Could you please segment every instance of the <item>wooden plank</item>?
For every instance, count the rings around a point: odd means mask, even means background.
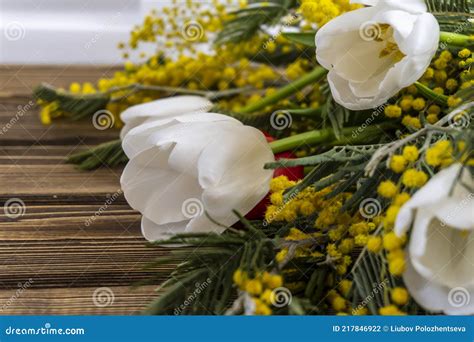
[[[109,76],[119,69],[115,67],[90,67],[86,66],[78,67],[71,66],[55,67],[46,67],[0,66],[0,139],[2,146],[11,145],[39,146],[44,145],[62,145],[67,144],[71,145],[84,144],[94,145],[117,138],[119,133],[118,129],[97,130],[92,124],[91,120],[72,121],[67,119],[59,120],[48,126],[41,125],[39,121],[39,110],[32,97],[32,93],[35,87],[43,81],[59,87],[66,87],[72,82],[94,82],[102,76]]]
[[[73,81],[93,81],[102,75],[113,72],[113,68],[67,67],[0,67],[0,206],[0,263],[0,314],[138,314],[157,294],[153,291],[173,269],[173,264],[149,269],[144,268],[151,262],[170,253],[169,248],[150,248],[140,233],[140,215],[129,207],[119,190],[121,169],[105,168],[89,172],[79,171],[72,165],[64,165],[64,159],[69,155],[117,137],[118,130],[98,131],[88,121],[80,122],[61,121],[47,127],[41,125],[38,118],[38,109],[31,105],[30,91],[42,80],[58,86],[66,86]],[[108,287],[114,294],[114,303],[106,306],[96,306],[92,300],[94,291],[102,287]],[[11,199],[20,199],[24,204],[21,215],[13,218],[3,205]],[[136,283],[151,279],[153,285],[134,288]],[[18,288],[31,281],[31,285],[17,297]]]
[[[14,108],[10,109],[0,106],[0,139],[2,146],[9,145],[39,146],[46,145],[77,145],[81,144],[93,146],[106,141],[118,138],[119,130],[114,128],[103,130],[97,130],[93,125],[91,120],[72,121],[65,119],[55,121],[50,125],[46,126],[40,125],[39,118],[38,109],[36,105],[27,111],[20,111]],[[31,101],[31,98],[27,98],[24,103]],[[0,103],[4,100],[0,99]]]
[[[98,194],[110,193],[111,194],[117,192],[120,187],[119,181],[120,177],[120,169],[114,169],[104,168],[88,172],[76,170],[73,165],[65,165],[60,161],[55,165],[23,165],[19,164],[11,165],[0,165],[0,196],[7,196],[38,195],[43,196],[47,195],[54,196],[59,196],[75,194],[85,196],[94,197]]]
[[[91,65],[79,66],[70,65],[58,66],[30,66],[2,65],[0,68],[0,96],[4,97],[8,97],[21,95],[26,96],[30,94],[34,87],[43,82],[51,84],[57,87],[68,87],[71,82],[95,82],[102,77],[111,77],[113,73],[121,69],[119,66],[95,66]]]
[[[64,314],[73,315],[82,315],[86,314],[93,315],[123,315],[140,314],[153,299],[157,297],[156,286],[147,286],[132,288],[124,286],[100,287],[82,287],[59,289],[36,289],[34,281],[30,284],[21,282],[17,288],[9,290],[0,290],[0,315],[60,315]],[[100,300],[99,294],[103,294]]]
[[[0,216],[0,288],[13,288],[19,282],[25,282],[30,278],[34,279],[36,287],[65,287],[98,285],[130,285],[151,278],[157,273],[166,275],[173,268],[169,266],[145,270],[145,266],[159,257],[170,254],[167,248],[152,248],[147,245],[140,232],[140,216],[125,204],[111,204],[106,207],[101,203],[90,204],[55,204],[26,206],[24,213],[16,218],[11,218],[4,214]]]

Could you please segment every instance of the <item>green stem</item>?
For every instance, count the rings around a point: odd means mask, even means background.
[[[281,110],[281,114],[286,112],[292,115],[303,117],[320,117],[323,111],[323,106],[318,106],[320,107],[315,108],[295,109]]]
[[[361,126],[355,127],[347,127],[342,129],[342,136],[337,141],[333,128],[328,128],[307,132],[299,134],[271,142],[270,146],[274,154],[292,150],[294,150],[305,145],[315,145],[327,143],[334,145],[346,145],[363,143],[372,138],[378,133],[384,129],[392,127],[392,123],[386,123],[367,127],[363,129]]]
[[[120,86],[111,88],[103,93],[107,95],[111,95],[117,92],[129,90],[131,94],[138,91],[155,91],[164,92],[172,94],[194,95],[206,97],[211,100],[214,100],[222,98],[250,92],[254,92],[256,89],[252,87],[235,88],[219,91],[189,90],[191,89],[178,87],[160,86],[149,85],[145,85],[136,83],[124,86]],[[119,101],[122,98],[118,98]]]
[[[419,82],[416,82],[415,85],[420,92],[422,94],[428,98],[429,99],[440,105],[444,105],[443,106],[447,105],[448,97],[448,96],[436,93],[431,89],[423,84]]]
[[[275,154],[278,153],[295,149],[305,144],[309,145],[313,145],[323,143],[331,140],[334,136],[333,130],[330,127],[325,129],[317,130],[303,133],[292,136],[271,142],[270,146],[272,150]]]
[[[302,89],[310,84],[314,83],[318,81],[327,74],[327,70],[321,67],[317,67],[311,72],[279,89],[279,90],[255,103],[249,105],[243,108],[240,112],[243,114],[247,114],[252,113],[258,111],[283,99],[286,98]]]
[[[455,46],[464,47],[474,43],[474,40],[469,36],[457,33],[449,32],[441,32],[440,35],[440,42]]]

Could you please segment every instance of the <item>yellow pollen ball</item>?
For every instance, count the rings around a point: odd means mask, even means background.
[[[466,48],[459,51],[458,55],[459,57],[465,59],[463,58],[467,58],[470,57],[472,53],[471,52],[468,48]]]
[[[418,98],[414,100],[412,104],[413,109],[420,111],[424,109],[426,105],[426,103],[424,99],[422,98]]]
[[[400,209],[400,207],[395,205],[391,205],[387,210],[385,214],[385,217],[383,222],[385,227],[390,227],[395,223],[396,217]]]
[[[430,107],[429,105],[427,112],[430,114],[434,114],[439,115],[441,112],[441,108],[439,106],[435,105],[431,105]]]
[[[406,167],[407,163],[407,160],[401,155],[393,155],[390,161],[390,169],[396,173],[400,173],[404,171]]]
[[[403,152],[402,154],[405,159],[410,162],[413,162],[417,160],[419,156],[419,151],[417,147],[413,145],[408,145],[410,146],[406,146],[403,148]]]
[[[259,295],[261,294],[263,289],[262,284],[259,280],[255,279],[254,279],[247,281],[245,288],[246,292],[247,292],[252,295]]]
[[[410,195],[408,193],[404,192],[403,192],[399,194],[394,198],[393,204],[400,207],[410,199]]]
[[[389,272],[393,275],[398,276],[402,275],[405,270],[405,259],[403,258],[394,258],[393,260],[389,262]]]
[[[428,176],[423,171],[419,171],[415,169],[407,169],[403,174],[402,179],[402,183],[409,188],[420,187],[424,185],[428,179]]]
[[[343,298],[339,296],[332,300],[332,306],[335,311],[342,311],[346,309],[346,300]]]
[[[262,280],[267,287],[271,289],[274,289],[283,285],[283,279],[280,275],[270,274],[266,272],[265,272],[262,278]]]
[[[433,124],[434,124],[439,121],[439,119],[437,115],[435,114],[430,114],[426,116],[426,119],[428,123]]]
[[[405,315],[405,313],[401,311],[394,305],[387,305],[389,306],[385,306],[379,309],[379,314],[385,316],[394,316]]]
[[[397,194],[398,189],[396,185],[396,184],[391,181],[384,181],[379,184],[377,191],[381,196],[387,198],[391,198]]]
[[[409,299],[409,295],[407,290],[403,288],[399,287],[395,287],[392,291],[391,294],[391,298],[394,303],[398,305],[406,305]]]
[[[378,236],[370,236],[368,239],[367,244],[367,248],[370,252],[375,253],[379,253],[382,247],[382,238]]]
[[[402,112],[402,108],[396,105],[388,105],[384,110],[385,115],[390,118],[397,118],[401,116]]]
[[[398,249],[403,246],[403,240],[397,236],[394,232],[388,232],[383,238],[383,244],[384,248],[388,251],[392,251]]]
[[[339,283],[338,288],[341,293],[343,296],[347,297],[351,289],[352,285],[352,281],[345,279]]]
[[[413,99],[405,98],[407,99],[402,99],[400,102],[400,106],[404,112],[406,112],[410,111],[412,107]]]

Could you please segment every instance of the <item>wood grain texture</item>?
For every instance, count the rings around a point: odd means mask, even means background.
[[[37,109],[32,101],[31,92],[34,86],[43,81],[59,86],[66,86],[73,81],[94,81],[104,75],[109,75],[115,69],[104,67],[9,67],[0,67],[0,206],[0,300],[0,314],[139,314],[152,299],[157,296],[155,290],[174,266],[163,266],[158,269],[145,269],[145,265],[160,256],[169,254],[169,250],[148,247],[140,232],[140,215],[129,207],[119,189],[120,169],[106,168],[90,172],[79,171],[71,165],[64,164],[65,157],[94,145],[118,137],[118,130],[97,131],[88,121],[78,122],[63,121],[47,127],[40,125]],[[94,292],[104,288],[112,294],[113,300],[105,305],[94,303]],[[18,218],[8,205],[13,200],[24,203]],[[150,279],[158,274],[151,285],[134,287],[138,282]]]
[[[18,297],[16,294],[18,289],[10,290],[0,290],[0,302],[3,303],[0,309],[3,314],[14,315],[46,315],[50,314],[83,315],[101,315],[105,314],[116,315],[133,315],[140,314],[146,308],[150,301],[158,295],[155,292],[155,286],[146,286],[134,288],[126,286],[117,286],[106,289],[94,287],[80,287],[61,289],[62,288],[44,289],[37,289],[33,287],[25,288]],[[103,296],[101,301],[94,301],[94,292],[96,298],[100,291]]]

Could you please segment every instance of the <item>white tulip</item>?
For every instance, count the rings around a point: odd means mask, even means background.
[[[334,100],[338,103],[352,110],[363,110],[377,107],[383,104],[403,88],[413,84],[424,74],[438,48],[440,30],[438,22],[432,14],[428,13],[424,0],[360,0],[356,2],[374,6],[359,9],[346,13],[334,19],[322,27],[316,34],[316,53],[318,62],[329,71],[328,80]]]
[[[267,195],[273,171],[263,169],[264,163],[273,161],[274,157],[264,135],[258,130],[225,115],[210,113],[183,115],[172,119],[165,119],[143,124],[129,131],[122,141],[123,148],[130,160],[123,172],[121,182],[125,197],[131,206],[142,213],[142,232],[146,239],[153,241],[164,238],[172,234],[190,232],[213,232],[220,233],[239,220],[231,210],[235,210],[245,215]],[[214,220],[220,224],[214,223],[207,217],[206,213]]]
[[[406,233],[412,224],[409,245],[407,251],[407,268],[403,276],[406,285],[413,298],[426,310],[458,315],[474,314],[474,194],[472,193],[474,186],[473,178],[468,169],[459,164],[455,164],[438,173],[407,202],[401,209],[396,219],[395,232],[400,236]]]
[[[210,101],[203,97],[197,96],[177,96],[162,99],[129,107],[125,111],[121,113],[121,119],[124,124],[120,134],[121,139],[132,129],[144,123],[159,119],[171,118],[188,113],[197,112],[206,112],[210,110],[213,105]]]

